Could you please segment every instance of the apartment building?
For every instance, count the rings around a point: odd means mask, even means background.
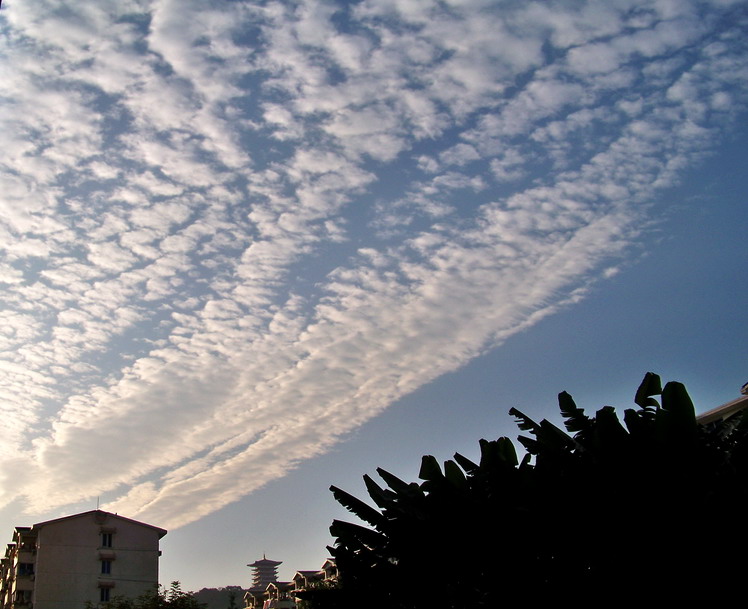
[[[0,609],[82,609],[87,602],[97,604],[118,596],[135,597],[147,591],[155,589],[158,585],[159,541],[166,534],[166,530],[101,510],[95,510],[35,524],[30,527],[17,527],[0,563]]]

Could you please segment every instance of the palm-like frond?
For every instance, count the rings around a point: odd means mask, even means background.
[[[394,492],[399,493],[405,493],[412,492],[414,485],[417,489],[417,485],[409,484],[387,471],[381,468],[377,468],[377,473]]]
[[[469,474],[474,474],[478,470],[479,466],[471,460],[465,457],[459,453],[454,453],[453,457],[458,464],[463,468],[463,470]]]
[[[386,508],[391,506],[397,495],[388,489],[384,489],[377,484],[370,476],[364,474],[363,478],[369,495],[376,505],[380,508]]]
[[[659,403],[650,396],[662,394],[661,380],[658,374],[647,372],[636,392],[634,402],[644,409],[659,408]]]
[[[670,381],[666,384],[662,392],[662,408],[673,415],[682,425],[694,426],[696,423],[694,405],[685,387],[682,383]]]
[[[418,476],[421,480],[432,481],[440,480],[444,478],[441,468],[436,458],[431,455],[423,455],[421,465]]]
[[[335,499],[349,511],[362,520],[376,527],[380,526],[383,520],[382,514],[364,502],[346,492],[332,485],[330,489]]]
[[[534,433],[539,429],[539,425],[534,421],[516,408],[512,408],[508,411],[510,415],[515,417],[518,428],[523,431],[530,431]]]
[[[444,465],[445,475],[446,480],[455,488],[463,490],[467,490],[468,486],[467,479],[465,475],[458,465],[453,460],[447,460]]]
[[[564,391],[558,394],[558,402],[562,417],[565,419],[564,424],[567,430],[572,433],[576,433],[578,436],[583,437],[589,434],[592,424],[590,418],[584,414],[584,410],[577,406],[571,395]]]
[[[381,547],[386,545],[387,538],[379,532],[359,525],[335,519],[330,527],[330,532],[332,536],[337,538],[336,545],[338,545],[342,542],[350,549],[367,549]]]

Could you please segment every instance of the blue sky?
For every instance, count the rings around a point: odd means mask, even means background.
[[[517,436],[507,410],[514,405],[534,417],[556,417],[555,394],[566,389],[591,410],[608,403],[626,407],[647,369],[687,384],[701,411],[734,398],[746,375],[744,314],[748,172],[746,3],[725,1],[512,2],[399,0],[350,2],[7,1],[0,11],[0,144],[0,273],[1,291],[0,388],[5,431],[0,449],[0,523],[6,530],[96,506],[167,528],[162,565],[163,580],[182,579],[186,588],[249,583],[247,564],[263,554],[284,561],[281,575],[322,565],[331,518],[343,515],[326,489],[332,483],[362,495],[361,475],[382,466],[404,477],[415,477],[421,454],[475,454],[478,437]]]

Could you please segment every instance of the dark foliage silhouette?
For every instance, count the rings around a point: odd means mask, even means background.
[[[733,557],[745,548],[744,515],[748,506],[748,417],[741,413],[707,427],[697,424],[691,400],[682,384],[670,382],[662,389],[659,377],[648,372],[634,398],[637,408],[625,410],[622,423],[609,405],[588,417],[565,391],[557,397],[568,434],[546,420],[537,423],[516,409],[509,410],[526,436],[518,437],[527,453],[520,463],[510,439],[480,440],[480,459],[477,464],[458,453],[442,467],[433,456],[423,456],[418,483],[407,483],[384,470],[377,470],[385,486],[364,475],[367,491],[376,508],[333,486],[335,499],[370,526],[334,521],[330,529],[336,544],[329,549],[339,565],[340,580],[338,588],[305,594],[310,607],[377,607],[398,608],[443,607],[494,607],[517,600],[531,606],[566,598],[585,604],[620,599],[682,598],[697,586],[713,586],[724,592],[742,581],[743,559]]]
[[[243,598],[245,591],[243,587],[230,585],[225,587],[215,588],[203,588],[191,594],[196,600],[204,605],[205,609],[237,609],[239,605],[243,605]]]
[[[204,609],[205,605],[197,601],[190,593],[182,591],[179,581],[173,581],[168,589],[160,586],[156,590],[144,594],[134,599],[113,595],[112,600],[98,605],[102,609]],[[86,609],[92,609],[94,605],[89,603]]]

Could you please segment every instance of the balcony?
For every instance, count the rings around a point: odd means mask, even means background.
[[[15,587],[15,591],[32,591],[34,588],[34,575],[18,576]]]

